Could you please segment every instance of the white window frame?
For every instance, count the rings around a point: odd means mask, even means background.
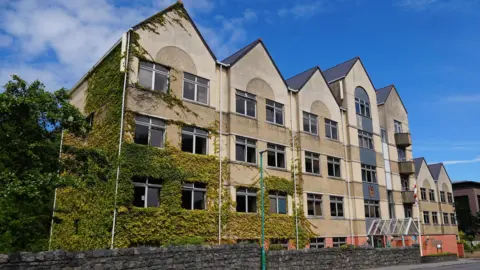
[[[333,157],[331,156],[327,156],[327,174],[329,177],[340,178],[341,178],[342,173],[341,170],[341,159],[339,158]],[[334,165],[333,166],[334,175],[330,175],[328,169],[328,165],[330,164]],[[335,175],[335,172],[338,170],[335,170],[335,166],[338,165],[339,169],[340,175]]]
[[[430,201],[435,202],[436,202],[435,194],[435,190],[431,189],[429,189],[429,197],[428,197]],[[432,198],[433,196],[433,200]]]
[[[325,130],[326,128],[325,135],[326,137],[333,140],[339,140],[338,131],[338,122],[328,119],[325,118]],[[328,134],[327,130],[331,131],[330,132],[330,136],[328,136]],[[334,133],[336,138],[333,138],[333,135]],[[332,131],[335,130],[335,133]]]
[[[319,175],[321,174],[321,170],[320,165],[321,165],[320,160],[320,154],[312,152],[306,151],[305,150],[305,172],[317,175]],[[319,170],[318,173],[315,173],[314,170],[314,162],[318,162],[318,166]],[[312,171],[307,171],[307,167],[306,164],[311,161],[311,165]]]
[[[457,225],[457,221],[456,216],[454,213],[450,213],[450,221],[451,225]]]
[[[437,225],[439,224],[438,216],[438,212],[432,212],[432,224]]]
[[[166,66],[152,62],[143,61],[139,61],[139,71],[138,76],[140,76],[140,69],[146,70],[152,72],[152,86],[150,90],[164,93],[168,93],[168,92],[170,88],[170,79],[169,70]],[[167,89],[164,91],[160,90],[156,90],[154,89],[155,85],[155,73],[157,73],[168,76],[167,77]],[[146,66],[142,66],[141,63],[148,63],[153,64],[153,68],[148,67]],[[169,72],[165,72],[161,70],[155,69],[158,65],[159,66],[167,70]],[[138,82],[141,86],[140,82],[140,79],[138,79]],[[143,84],[142,87],[144,87]]]
[[[209,145],[209,135],[208,130],[191,126],[187,126],[185,127],[190,127],[194,129],[194,131],[193,132],[187,131],[182,128],[181,134],[190,135],[194,136],[193,137],[193,150],[192,154],[199,154],[204,155],[200,153],[196,153],[196,137],[206,138],[206,151],[205,155],[208,155]],[[197,133],[197,129],[198,130],[206,131],[207,133],[206,135],[201,133]],[[186,152],[189,153],[191,152]]]
[[[443,218],[443,224],[445,225],[449,225],[450,221],[449,218],[449,214],[447,213],[442,213],[443,215],[442,214]]]
[[[276,203],[276,209],[275,207],[276,212],[272,214],[288,215],[288,194],[284,193],[286,192],[274,191],[270,191],[268,195],[269,200],[271,199],[275,199]],[[279,199],[284,199],[285,201],[285,213],[279,213]],[[270,210],[269,212],[271,213]]]
[[[303,111],[303,131],[314,135],[318,135],[318,116],[314,114]],[[308,130],[305,130],[305,126],[306,122],[308,125]],[[315,125],[315,129],[313,128],[313,124]]]
[[[257,212],[258,204],[256,203],[255,211],[253,212],[248,212],[249,206],[248,198],[250,197],[254,197],[256,201],[257,199],[257,190],[252,188],[242,187],[238,187],[236,191],[236,200],[238,203],[238,195],[245,196],[245,212],[241,212],[239,213],[255,213]],[[235,212],[239,212],[238,210],[237,208]]]
[[[410,179],[408,177],[402,176],[401,175],[401,179],[402,191],[409,191],[410,189],[409,185],[410,183]],[[404,184],[406,181],[407,186],[404,186]]]
[[[182,186],[182,193],[186,190],[190,191],[191,197],[191,205],[189,209],[184,208],[184,209],[189,210],[203,210],[207,209],[207,196],[206,198],[207,188],[205,183],[205,188],[201,187],[196,187],[195,184],[199,184],[200,183],[192,182],[184,182]],[[195,191],[200,191],[204,192],[203,197],[204,204],[202,209],[194,209],[194,204],[195,202],[194,197]],[[183,206],[183,201],[182,204]]]
[[[144,208],[147,208],[148,200],[148,188],[150,187],[155,188],[159,188],[159,206],[160,204],[160,200],[162,184],[151,184],[148,182],[150,178],[148,177],[146,177],[145,183],[132,181],[135,188],[136,187],[143,187],[145,188],[144,203]]]
[[[398,161],[402,161],[400,162],[406,161],[406,149],[401,147],[397,147],[397,151]]]
[[[275,166],[271,166],[268,164],[268,155],[267,157],[267,167],[276,168],[280,168],[285,169],[286,167],[286,155],[285,146],[275,144],[271,143],[267,143],[267,156],[268,154],[268,152],[273,152],[275,155]],[[283,153],[284,160],[283,164],[285,165],[282,167],[278,166],[279,162],[278,161],[278,153]],[[273,146],[273,150],[272,148]]]
[[[394,120],[394,124],[395,134],[402,133],[403,133],[402,127],[402,123],[400,121]]]
[[[362,178],[362,182],[375,183],[377,183],[377,179],[376,166],[369,165],[361,163]],[[370,176],[371,181],[368,181],[368,176]]]
[[[183,80],[182,85],[182,98],[189,101],[205,105],[209,105],[210,99],[210,80],[190,73],[184,72]],[[206,87],[207,91],[207,103],[205,103],[198,101],[198,85]],[[185,97],[185,82],[191,83],[194,84],[194,100]],[[189,75],[194,76],[195,80],[195,81],[186,78],[185,74]],[[198,82],[198,78],[202,79],[207,80],[207,84],[200,83]]]
[[[257,164],[257,147],[256,140],[240,136],[236,136],[235,139],[235,145],[242,145],[244,148],[244,155],[245,159],[243,160],[238,160],[236,154],[235,152],[235,160],[240,162],[244,162],[250,164]],[[253,148],[255,152],[255,158],[254,162],[248,162],[247,154],[248,152],[248,148]],[[235,146],[235,151],[237,151],[236,147]],[[241,140],[243,141],[238,141]]]
[[[427,201],[427,197],[426,188],[420,188],[421,200]]]
[[[373,134],[369,132],[358,129],[358,133],[359,147],[374,150],[374,147]]]
[[[451,192],[447,192],[447,199],[448,203],[452,204],[454,203],[453,194]]]
[[[446,199],[445,192],[444,191],[440,191],[440,202],[442,203],[446,203]]]
[[[237,89],[236,92],[236,98],[235,102],[237,102],[237,99],[240,98],[243,100],[244,109],[245,113],[242,113],[238,112],[237,107],[235,111],[236,111],[237,114],[243,115],[249,117],[256,118],[257,114],[257,106],[256,95],[243,91]],[[247,105],[248,101],[252,101],[254,104],[254,116],[248,115]],[[237,106],[237,103],[235,103],[236,105]]]
[[[310,238],[310,248],[317,248],[315,249],[325,248],[325,238],[319,237],[315,237],[317,238]]]
[[[165,147],[166,127],[166,122],[164,119],[138,114],[134,117],[140,116],[141,117],[145,117],[149,119],[149,123],[139,121],[135,118],[135,125],[139,125],[148,127],[148,143],[147,145],[151,146],[151,133],[152,127],[158,128],[163,130],[162,137],[162,146],[156,148],[163,148]],[[164,125],[161,125],[153,124],[153,119],[162,121]]]
[[[334,247],[341,247],[342,245],[346,245],[346,237],[334,237],[332,238],[333,246]]]
[[[266,108],[272,108],[273,110],[273,121],[271,121],[266,118],[266,122],[278,125],[284,126],[285,124],[285,123],[284,104],[279,103],[272,100],[266,99]],[[277,123],[277,110],[281,111],[282,113],[282,123]],[[267,103],[272,102],[273,104],[274,105],[270,104]]]
[[[323,217],[323,211],[324,213],[323,206],[323,197],[321,194],[307,193],[307,213],[308,217]],[[308,212],[308,206],[309,202],[313,202],[313,208],[314,214],[312,215],[311,216]],[[319,216],[316,212],[316,203],[319,203],[320,205],[320,210],[321,212]]]
[[[367,101],[365,101],[357,97],[355,97],[355,99],[356,113],[363,116],[370,118],[371,118],[371,110],[370,103]],[[358,107],[358,112],[357,109],[357,105]],[[362,110],[363,107],[363,112]]]
[[[380,206],[379,201],[373,200],[364,200],[364,208],[367,208],[368,210],[369,211],[365,211],[365,218],[381,218]],[[374,216],[370,216],[370,210],[371,210],[373,209]],[[378,213],[378,216],[375,215]]]
[[[344,218],[345,216],[345,214],[344,209],[345,211],[344,204],[344,198],[340,196],[330,196],[330,211],[331,217],[338,218]],[[336,215],[333,215],[332,211],[331,213],[332,204],[335,204],[335,209]],[[342,212],[342,216],[338,215],[339,211],[338,212],[339,206],[340,204],[341,206]]]
[[[424,224],[430,224],[430,213],[427,211],[423,211],[423,220]]]

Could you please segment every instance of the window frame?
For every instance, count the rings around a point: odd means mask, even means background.
[[[285,146],[280,145],[272,143],[267,143],[267,167],[274,168],[286,169],[286,153]],[[273,152],[275,155],[275,166],[272,166],[268,164],[268,152]],[[282,167],[278,166],[279,163],[278,154],[283,154],[283,162],[284,166]]]
[[[248,92],[236,89],[235,96],[235,107],[236,105],[235,111],[237,114],[253,118],[257,118],[257,104],[256,95],[249,93]],[[252,116],[248,114],[247,106],[248,102],[248,101],[253,102],[254,106],[254,115]],[[239,112],[237,106],[238,98],[242,99],[244,107],[244,113]]]
[[[257,203],[257,190],[253,188],[243,187],[238,187],[236,190],[236,202],[238,202],[238,198],[239,193],[240,195],[245,197],[245,211],[239,211],[238,208],[238,203],[237,204],[236,208],[236,212],[243,213],[257,213],[258,204]],[[255,212],[250,212],[249,209],[249,197],[254,197],[255,199]]]
[[[284,104],[277,102],[272,100],[266,99],[266,110],[267,112],[268,108],[273,109],[273,121],[268,120],[267,115],[266,113],[266,122],[277,125],[285,126],[285,111]],[[278,123],[277,120],[277,110],[281,111],[282,115],[282,123]],[[273,103],[274,104],[269,104],[269,102]]]
[[[183,135],[191,135],[193,138],[193,144],[192,146],[193,152],[191,152],[183,151],[183,148],[182,151],[182,152],[204,155],[208,155],[209,145],[209,131],[205,129],[200,128],[193,126],[186,126],[182,128],[181,133],[182,137],[181,138],[182,141],[181,142],[183,146]],[[200,153],[196,153],[196,137],[206,138],[206,153],[204,154]],[[193,132],[184,130],[185,127],[193,128]],[[197,130],[205,131],[208,134],[197,133]]]
[[[451,192],[447,192],[447,199],[449,204],[453,204],[454,202],[453,198],[453,194]]]
[[[207,208],[207,186],[205,183],[193,182],[184,182],[182,185],[182,208],[188,210],[206,210]],[[195,205],[194,207],[195,202],[194,197],[195,191],[199,191],[203,192],[203,208],[199,209],[195,209]],[[190,191],[191,195],[191,208],[183,208],[183,192],[186,190]],[[205,186],[206,187],[198,187],[194,185],[198,184],[197,185],[201,184]],[[191,186],[188,185],[193,185]]]
[[[318,136],[318,116],[314,114],[307,112],[303,111],[302,117],[303,121],[303,126],[302,130],[307,133]],[[305,125],[307,121],[308,127],[309,130],[305,130]],[[313,123],[315,127],[315,130],[313,130]]]
[[[336,157],[328,156],[327,157],[327,173],[328,177],[339,178],[343,177],[342,176],[341,167],[341,159]],[[333,167],[334,175],[331,175],[329,169],[329,167],[330,163]],[[337,171],[335,168],[338,164],[338,170],[339,174],[337,177],[336,172]]]
[[[437,225],[439,224],[438,220],[439,222],[438,217],[438,212],[432,211],[431,216],[432,214],[432,223],[433,225]]]
[[[161,194],[162,184],[152,184],[148,182],[150,178],[151,177],[145,177],[145,183],[141,182],[135,182],[133,179],[132,181],[134,188],[137,187],[145,187],[144,204],[143,208],[155,207],[159,207],[161,203]],[[148,191],[149,187],[156,188],[160,189],[159,190],[158,202],[158,206],[148,206]],[[136,206],[134,207],[138,207],[140,206]]]
[[[379,201],[373,200],[364,200],[364,206],[365,218],[374,218],[378,219],[381,218],[380,207]],[[370,211],[373,209],[373,215],[374,216],[370,215],[372,212]],[[369,211],[366,211],[367,210]]]
[[[451,225],[457,225],[457,221],[456,216],[454,213],[450,213],[450,221]]]
[[[431,189],[429,189],[429,200],[432,202],[436,202],[435,194],[435,190]]]
[[[447,213],[442,213],[443,219],[443,224],[445,225],[449,225],[450,221],[449,218],[449,214]]]
[[[401,179],[402,191],[410,191],[410,181],[409,177],[401,176]],[[404,185],[406,182],[406,186]]]
[[[183,75],[182,88],[182,99],[192,102],[209,106],[210,104],[210,80],[196,75],[191,73],[186,72],[185,71]],[[207,103],[205,103],[198,101],[198,87],[199,85],[205,87],[206,87],[207,93]],[[194,98],[193,100],[185,97],[185,82],[194,84]],[[185,73],[194,77],[195,81],[186,78]],[[207,84],[205,84],[198,82],[199,78],[207,81]]]
[[[271,199],[275,199],[276,203],[275,210],[276,208],[276,213],[270,212],[271,208],[271,204],[270,206],[269,213],[274,214],[284,215],[288,215],[288,194],[284,192],[273,190],[269,192],[268,197],[269,201],[269,203]],[[285,199],[285,213],[279,213],[279,199]]]
[[[426,201],[427,201],[427,199],[426,188],[420,188],[421,200]]]
[[[240,136],[235,136],[235,160],[241,162],[243,162],[256,165],[257,163],[257,142],[256,140]],[[237,145],[240,145],[244,147],[244,154],[243,152],[245,159],[243,160],[238,160],[237,153]],[[254,162],[249,162],[248,159],[248,152],[249,148],[252,149],[252,147],[255,153],[254,158]],[[241,139],[242,140],[244,141],[242,143]]]
[[[440,191],[440,202],[442,203],[446,203],[446,199],[445,192],[444,191]]]
[[[307,216],[312,218],[316,218],[323,217],[323,195],[319,194],[309,193],[307,193]],[[309,210],[309,205],[311,201],[313,204],[313,215],[310,215]],[[319,216],[316,212],[316,204],[319,203],[320,212],[321,212]]]
[[[167,125],[165,119],[154,117],[149,116],[140,114],[136,114],[135,117],[135,132],[136,130],[136,126],[138,125],[146,127],[148,127],[148,134],[147,145],[152,147],[151,142],[151,135],[152,127],[157,128],[162,130],[162,142],[160,147],[154,146],[153,147],[159,148],[163,148],[165,147],[166,131]],[[142,122],[137,120],[137,117],[145,117],[149,119],[148,125],[146,122]],[[161,121],[164,125],[153,124],[153,119]],[[136,134],[134,134],[134,143],[139,144],[135,142],[135,138]]]
[[[403,133],[402,124],[402,122],[395,120],[394,121],[394,128],[395,134],[402,133]]]
[[[138,77],[137,75],[139,85],[141,85],[144,89],[148,89],[155,92],[166,93],[170,92],[170,68],[164,65],[153,62],[147,61],[139,61],[138,70]],[[162,75],[166,75],[167,79],[167,87],[164,91],[160,90],[156,90],[154,89],[155,85],[155,73],[158,73]],[[151,89],[148,88],[144,86],[140,83],[140,71],[141,69],[152,72]],[[143,66],[142,67],[142,63],[148,63],[153,65],[153,67]],[[158,65],[159,66],[167,70],[167,72],[161,70],[155,69]]]
[[[356,113],[359,115],[369,118],[371,118],[371,110],[370,103],[369,101],[365,101],[357,97],[355,97],[355,103]],[[363,107],[363,113],[362,110],[362,105]]]
[[[429,211],[423,211],[423,218],[424,224],[430,224],[430,215]]]
[[[397,155],[398,161],[402,162],[407,160],[406,157],[406,153],[407,153],[405,148],[401,147],[397,147]],[[402,153],[404,154],[401,154]]]
[[[362,162],[361,166],[362,178],[362,182],[371,183],[377,183],[377,177],[376,166],[375,166],[364,164]],[[368,177],[370,176],[371,181],[368,181]]]
[[[332,237],[332,241],[334,249],[336,247],[338,248],[344,245],[346,245],[346,237]]]
[[[317,175],[321,175],[321,171],[320,164],[321,166],[320,159],[320,154],[312,152],[306,151],[304,152],[305,156],[305,172],[308,173]],[[314,165],[315,162],[318,162],[318,172],[315,172]],[[310,162],[311,164],[311,170],[313,171],[307,171],[307,163]]]
[[[358,141],[359,147],[367,149],[374,150],[375,149],[374,144],[374,137],[373,133],[368,132],[360,129],[358,129]]]
[[[270,246],[272,245],[276,245],[282,247],[282,250],[288,250],[288,244],[289,240],[284,238],[273,238],[271,239],[270,240]]]
[[[336,218],[343,218],[345,217],[344,206],[344,198],[340,196],[329,196],[330,202],[330,213],[331,217]],[[341,210],[342,214],[340,215],[338,214],[339,206],[338,208],[339,204],[341,206]],[[332,211],[332,205],[336,206],[335,207],[335,216],[334,213]]]
[[[310,237],[309,248],[313,248],[318,249],[324,248],[326,247],[325,243],[326,244],[325,238],[321,237],[317,237],[313,238],[311,238]]]
[[[334,121],[330,119],[325,118],[325,137],[334,140],[339,140],[338,131],[338,122]],[[332,131],[335,130],[335,132]],[[335,134],[335,136],[332,135]],[[330,137],[329,135],[330,133]],[[334,137],[336,138],[333,138]]]

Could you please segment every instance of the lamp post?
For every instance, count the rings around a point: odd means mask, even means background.
[[[264,270],[266,269],[266,263],[265,244],[265,220],[264,199],[264,189],[263,168],[263,154],[268,150],[264,150],[259,152],[260,158],[260,178],[261,200],[261,269]]]

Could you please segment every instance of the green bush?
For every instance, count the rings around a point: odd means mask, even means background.
[[[204,237],[196,236],[192,236],[194,237],[186,237],[180,238],[176,240],[171,243],[172,246],[191,245],[200,245],[205,244],[206,240]]]

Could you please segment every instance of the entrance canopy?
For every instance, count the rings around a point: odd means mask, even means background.
[[[372,222],[368,230],[367,236],[373,236],[380,235],[378,236],[389,235],[394,236],[399,235],[397,236],[404,235],[419,235],[418,223],[418,219],[406,218],[404,219],[393,219],[385,220],[377,219]]]

